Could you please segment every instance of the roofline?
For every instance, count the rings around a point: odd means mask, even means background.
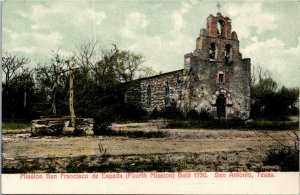
[[[141,78],[139,79],[135,79],[138,80],[142,80],[151,79],[157,77],[164,76],[170,74],[172,74],[183,71],[185,69],[181,69],[173,71],[160,74],[148,77]]]
[[[183,71],[185,69],[181,69],[173,71],[160,74],[148,77],[142,78],[137,79],[122,83],[120,84],[126,84],[133,83],[144,80],[151,79],[158,77],[163,76],[170,74],[172,74]]]

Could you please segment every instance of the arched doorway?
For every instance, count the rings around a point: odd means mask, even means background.
[[[217,110],[217,117],[219,118],[226,117],[226,112],[225,108],[226,100],[225,96],[222,94],[220,94],[216,100]]]

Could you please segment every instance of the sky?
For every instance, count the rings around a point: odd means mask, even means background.
[[[47,62],[52,51],[58,51],[64,55],[70,55],[81,45],[97,41],[103,49],[112,48],[112,44],[116,44],[120,49],[129,50],[144,56],[145,60],[143,65],[151,67],[156,71],[167,72],[183,68],[183,55],[195,51],[195,44],[201,28],[205,28],[207,16],[221,12],[223,16],[229,16],[232,21],[232,29],[237,32],[240,43],[240,50],[244,58],[251,58],[252,65],[259,66],[269,70],[274,78],[279,84],[288,87],[295,87],[300,85],[300,1],[222,1],[194,0],[131,0],[127,1],[115,0],[11,0],[3,0],[2,21],[2,49],[16,55],[29,58],[31,67]],[[222,7],[217,8],[218,1]]]

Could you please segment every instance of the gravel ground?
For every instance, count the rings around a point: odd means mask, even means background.
[[[145,155],[151,155],[171,158],[176,161],[177,160],[188,161],[185,170],[199,170],[214,171],[213,167],[209,168],[203,168],[203,163],[198,165],[190,161],[200,160],[205,157],[205,161],[218,162],[221,170],[229,170],[230,165],[236,165],[235,167],[249,167],[249,163],[253,166],[261,166],[261,161],[267,149],[271,147],[278,147],[278,143],[270,137],[274,137],[281,142],[288,142],[292,143],[292,138],[288,135],[287,131],[268,131],[264,133],[260,131],[222,130],[216,130],[196,129],[192,130],[184,129],[163,129],[165,121],[152,121],[148,123],[114,124],[111,127],[116,130],[139,131],[167,131],[169,136],[162,138],[138,138],[101,136],[63,137],[46,136],[42,137],[31,137],[29,133],[7,134],[2,134],[2,142],[3,146],[2,155],[4,166],[10,166],[20,159],[31,159],[64,158],[72,158],[82,156],[100,156],[99,143],[111,156],[112,160],[117,160],[123,156],[140,157],[144,158]]]

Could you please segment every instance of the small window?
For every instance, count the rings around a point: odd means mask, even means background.
[[[149,84],[147,87],[147,105],[148,107],[151,106],[151,87]]]
[[[223,70],[222,72],[221,70],[218,74],[217,81],[219,84],[223,84],[225,82],[225,78]]]
[[[212,60],[216,60],[217,56],[217,48],[215,44],[213,43],[211,43],[209,49],[209,58]]]
[[[166,82],[165,91],[165,107],[169,107],[170,105],[170,89],[168,83],[169,82]]]
[[[222,74],[219,74],[219,83],[223,83],[224,81],[224,74],[220,73]]]

